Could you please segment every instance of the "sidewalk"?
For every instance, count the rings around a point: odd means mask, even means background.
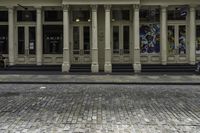
[[[8,75],[4,74],[6,75],[0,75],[0,83],[26,83],[33,84],[31,83],[40,84],[44,84],[42,83],[49,84],[57,84],[55,83],[68,84],[196,84],[200,85],[200,76],[198,75],[108,75],[110,74],[104,75],[30,75],[24,75],[16,74]]]

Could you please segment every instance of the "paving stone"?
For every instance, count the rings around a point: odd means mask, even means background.
[[[152,86],[140,85],[96,85],[52,84],[36,85],[38,84],[1,84],[0,89],[0,132],[18,132],[23,133],[27,132],[40,133],[42,132],[47,133],[60,133],[64,132],[71,133],[124,133],[174,133],[178,132],[193,133],[200,133],[200,86],[176,85],[156,85]]]

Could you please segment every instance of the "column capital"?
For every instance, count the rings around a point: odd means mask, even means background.
[[[63,9],[64,11],[68,11],[69,9],[69,5],[63,5]]]
[[[98,8],[98,5],[91,5],[91,7],[92,11],[96,12]]]
[[[42,6],[35,6],[34,8],[38,10],[41,10],[42,8]]]
[[[13,10],[14,8],[14,6],[6,6],[6,8]]]
[[[189,8],[190,13],[191,12],[195,12],[197,6],[195,5],[190,5]]]
[[[104,5],[104,7],[106,11],[110,11],[111,7],[111,5]]]
[[[140,9],[140,5],[138,4],[134,4],[133,6],[134,10],[139,10]]]

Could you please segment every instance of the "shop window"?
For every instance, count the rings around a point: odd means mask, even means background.
[[[178,7],[172,10],[168,10],[168,20],[186,20],[187,12],[187,8],[185,7]]]
[[[112,21],[129,21],[130,19],[130,11],[128,10],[113,10],[112,13]]]
[[[23,21],[30,22],[35,22],[36,20],[36,11],[31,11],[26,10],[22,11],[17,11],[17,21],[19,22]]]
[[[160,51],[160,28],[159,24],[144,24],[140,26],[140,39],[141,53],[159,53]]]
[[[44,46],[43,45],[44,54],[62,54],[63,52],[63,26],[61,25],[45,25],[43,28]]]
[[[0,11],[0,22],[8,22],[8,11]]]
[[[45,20],[46,21],[54,22],[59,21],[63,21],[63,12],[61,11],[46,11],[44,12]]]
[[[140,9],[140,21],[145,22],[159,22],[160,20],[160,9]]]
[[[82,22],[80,21],[86,22],[90,22],[91,20],[90,15],[90,11],[88,10],[81,10],[77,11],[72,11],[72,21],[75,22]]]
[[[8,54],[8,26],[6,25],[0,25],[0,54]]]

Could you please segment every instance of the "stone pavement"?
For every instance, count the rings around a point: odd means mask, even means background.
[[[200,86],[184,85],[102,85],[93,85],[81,84],[77,85],[73,84],[0,84],[0,132],[5,133],[20,132],[24,133],[28,132],[39,133],[107,133],[200,133]]]
[[[76,83],[76,84],[80,83],[91,84],[89,83],[95,84],[106,83],[115,84],[113,83],[120,84],[169,84],[199,84],[200,86],[200,75],[108,75],[110,74],[104,75],[33,75],[14,74],[10,75],[0,75],[0,83],[69,83]]]

